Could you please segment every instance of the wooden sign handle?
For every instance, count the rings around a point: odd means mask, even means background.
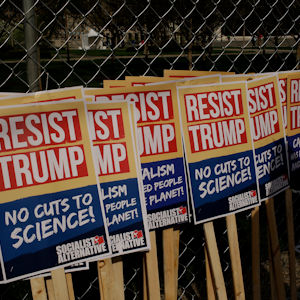
[[[221,266],[219,254],[217,246],[215,234],[213,224],[212,222],[208,222],[203,225],[207,248],[207,252],[209,260],[209,263],[211,267],[211,271],[214,282],[215,292],[217,296],[218,299],[227,299],[227,295],[225,285],[224,279]]]
[[[115,258],[98,261],[98,278],[99,282],[100,296],[102,300],[124,300],[124,290],[123,267],[123,262],[121,257],[117,257]]]
[[[251,242],[252,264],[252,299],[255,300],[260,300],[261,298],[260,272],[260,230],[259,225],[260,227],[259,218],[259,207],[256,207],[252,210],[251,215]]]
[[[174,260],[175,278],[174,276],[175,283],[174,285],[176,298],[177,300],[178,288],[178,281],[179,263],[179,252],[180,234],[180,230],[178,229],[173,229],[174,243]]]
[[[241,264],[238,237],[236,221],[236,217],[234,214],[226,217],[227,231],[229,246],[231,261],[232,274],[233,278],[234,289],[235,299],[243,300],[245,299],[245,295],[243,279],[242,268]]]
[[[207,295],[207,299],[212,300],[216,300],[214,283],[213,280],[212,276],[211,267],[209,261],[207,250],[207,246],[205,244],[204,251],[205,257],[206,275],[206,281]]]
[[[119,257],[112,258],[112,263],[114,278],[114,289],[115,299],[118,300],[123,300],[125,299],[124,292],[124,285],[123,266],[123,261],[122,257],[119,256]]]
[[[51,275],[53,284],[54,294],[55,296],[55,300],[70,300],[69,297],[68,289],[64,268],[60,268],[52,271],[51,270]]]
[[[69,300],[75,300],[75,296],[73,287],[72,276],[69,272],[67,275],[66,273],[67,286],[68,288]],[[47,281],[46,279],[47,292],[48,296],[48,300],[56,300],[55,296],[53,283],[52,279],[48,279]]]
[[[75,300],[74,288],[73,287],[72,275],[71,273],[67,273],[66,276],[68,291],[69,296],[69,300]]]
[[[47,279],[46,282],[47,292],[48,296],[48,300],[55,300],[55,297],[53,284],[52,279]]]
[[[163,243],[163,254],[164,276],[164,288],[165,300],[176,300],[177,298],[177,292],[175,287],[175,283],[177,280],[176,276],[177,276],[175,259],[176,261],[175,254],[175,238],[173,230],[173,228],[167,228],[169,229],[164,229],[162,233]]]
[[[150,233],[151,249],[150,251],[146,252],[145,257],[146,273],[147,281],[147,289],[148,299],[151,300],[160,300],[160,290],[159,275],[158,268],[157,253],[156,240],[156,236],[155,231],[151,231]]]
[[[41,278],[36,278],[30,279],[30,283],[31,287],[32,295],[33,300],[47,300],[47,293],[45,283],[45,281],[43,277],[39,277]]]

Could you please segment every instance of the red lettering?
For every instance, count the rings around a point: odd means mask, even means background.
[[[227,117],[237,116],[243,114],[243,110],[241,90],[228,90],[224,91],[217,91],[205,93],[190,94],[184,95],[186,112],[187,121],[190,122],[206,120],[222,118]]]
[[[0,152],[10,151],[17,149],[25,149],[37,147],[41,147],[47,145],[56,145],[76,142],[82,139],[80,125],[77,110],[63,110],[59,111],[45,112],[20,115],[4,116],[0,118]]]

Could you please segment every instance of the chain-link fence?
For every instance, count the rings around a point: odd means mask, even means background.
[[[79,85],[87,87],[101,87],[103,79],[122,79],[128,75],[141,75],[162,76],[164,69],[184,69],[230,71],[239,73],[290,70],[299,68],[300,47],[299,28],[300,1],[296,0],[249,0],[245,1],[235,0],[167,0],[163,1],[153,0],[117,0],[113,1],[77,0],[1,0],[0,5],[0,92],[24,92]],[[204,247],[204,236],[202,226],[185,225],[181,226],[178,299],[206,299]],[[251,219],[250,212],[237,214],[237,220],[244,280],[247,300],[251,298]],[[124,256],[124,278],[126,299],[142,299],[142,254]],[[91,264],[89,271],[84,271],[72,274],[76,299],[99,299],[99,287],[96,264]],[[224,275],[229,298],[233,299],[233,286],[225,220],[221,219],[214,222]],[[262,299],[271,299],[269,265],[268,258],[267,231],[264,204],[260,208],[261,222],[261,271]],[[284,194],[275,198],[276,213],[286,288],[289,288],[287,256],[287,237]],[[0,299],[32,299],[28,280],[1,286]],[[300,245],[300,229],[299,196],[294,195],[294,217],[296,244]],[[162,262],[161,237],[158,231],[158,260]],[[300,255],[297,254],[298,287],[300,285],[299,264]],[[163,290],[163,277],[161,273],[161,287]]]

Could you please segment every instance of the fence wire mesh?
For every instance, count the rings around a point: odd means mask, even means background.
[[[128,75],[163,76],[163,69],[189,69],[200,70],[233,71],[237,73],[291,70],[299,68],[300,47],[299,28],[299,18],[300,4],[299,0],[249,0],[245,1],[237,0],[163,0],[117,0],[113,1],[77,0],[1,0],[0,5],[0,92],[24,92],[80,85],[87,87],[101,87],[103,79],[123,79]],[[185,225],[181,227],[178,284],[178,299],[205,299],[206,293],[204,247],[204,236],[202,226]],[[251,298],[251,219],[250,212],[237,214],[237,220],[244,280],[247,300]],[[124,286],[126,299],[142,299],[142,254],[124,256]],[[99,299],[99,287],[96,264],[91,264],[90,270],[72,274],[76,300]],[[233,299],[233,287],[229,252],[225,220],[221,219],[214,222],[223,271],[229,298]],[[261,267],[262,299],[270,299],[270,283],[265,208],[263,204],[260,210],[261,220]],[[285,283],[288,290],[287,236],[284,194],[275,198],[277,223],[281,246]],[[0,299],[32,299],[29,281],[21,281],[1,286]],[[299,195],[293,196],[296,245],[300,245],[300,226]],[[161,237],[158,232],[158,245],[159,261],[162,262]],[[299,287],[299,264],[300,254],[297,253],[298,266],[297,270]],[[161,274],[161,288],[163,291],[163,275]]]

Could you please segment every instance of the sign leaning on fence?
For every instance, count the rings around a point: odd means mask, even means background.
[[[299,177],[300,175],[300,72],[293,74],[289,74],[287,77],[287,103],[288,113],[287,118],[288,122],[288,153],[289,167],[290,177],[289,175],[291,189],[298,191],[300,191]]]
[[[146,210],[142,185],[140,163],[136,153],[136,149],[134,141],[133,128],[130,106],[134,105],[125,101],[119,102],[114,102],[110,101],[103,103],[89,103],[87,104],[94,155],[96,159],[96,172],[99,177],[101,192],[101,199],[104,205],[107,224],[111,241],[112,251],[113,255],[119,255],[136,251],[149,250],[149,233],[146,218]]]
[[[230,84],[220,84],[201,86],[181,87],[177,88],[179,108],[187,162],[188,163],[189,181],[192,193],[192,199],[194,218],[196,224],[240,211],[259,205],[258,189],[255,171],[253,146],[251,138],[246,96],[246,83],[232,83]]]
[[[134,103],[135,115],[137,126],[136,134],[138,153],[140,157],[142,169],[141,171],[144,188],[147,212],[148,224],[150,230],[187,222],[188,220],[188,209],[187,198],[186,179],[179,120],[179,115],[176,103],[176,92],[175,85],[168,85],[136,87],[119,89],[115,88],[111,89],[94,90],[88,89],[88,96],[94,95],[94,100],[116,100],[129,101]]]
[[[78,262],[87,260],[95,256],[99,258],[107,257],[110,252],[110,244],[99,195],[99,186],[95,172],[87,121],[86,108],[83,100],[67,100],[65,101],[40,103],[0,107],[1,116],[0,121],[1,126],[0,153],[1,174],[0,178],[1,194],[0,226],[1,258],[4,281],[8,281],[28,277],[59,266],[66,266]]]
[[[250,122],[252,133],[252,137],[254,142],[256,162],[256,171],[259,183],[260,197],[262,201],[270,198],[288,188],[288,171],[284,129],[282,107],[276,76],[257,79],[247,81],[248,98],[248,102],[250,117]]]

